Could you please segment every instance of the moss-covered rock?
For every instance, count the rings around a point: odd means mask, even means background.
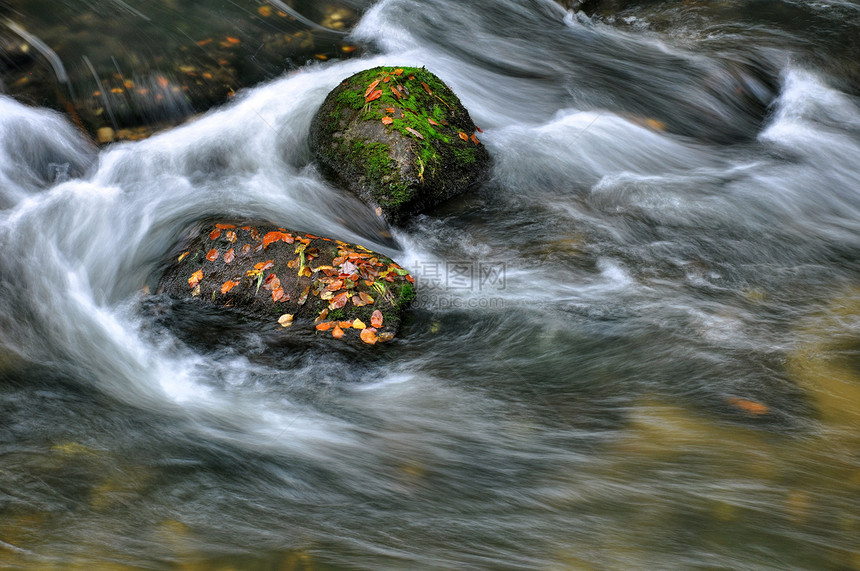
[[[159,284],[159,292],[175,298],[232,310],[251,318],[298,329],[316,328],[320,335],[331,335],[338,339],[361,341],[371,344],[392,339],[399,328],[402,313],[414,297],[414,281],[408,272],[387,257],[359,246],[332,239],[294,232],[265,223],[220,221],[196,225],[178,246]]]
[[[395,223],[460,193],[484,177],[489,167],[489,155],[478,138],[478,129],[454,93],[435,75],[423,68],[376,67],[351,76],[329,93],[313,120],[310,136],[311,147],[324,173],[374,207],[389,221]]]

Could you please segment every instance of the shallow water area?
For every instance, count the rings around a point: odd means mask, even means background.
[[[860,103],[840,65],[817,66],[807,33],[749,7],[729,26],[723,13],[698,12],[694,25],[734,34],[733,47],[665,29],[664,11],[642,7],[635,27],[563,9],[553,2],[383,0],[365,12],[349,39],[371,47],[361,58],[307,65],[238,95],[194,121],[142,141],[94,148],[64,115],[0,100],[0,567],[52,569],[860,569],[860,262]],[[418,297],[398,338],[361,352],[316,335],[289,337],[275,324],[242,322],[219,313],[184,313],[151,292],[178,237],[192,222],[216,216],[272,220],[286,227],[365,245],[392,257],[416,276]],[[305,141],[313,113],[332,87],[359,70],[382,65],[426,66],[452,87],[470,112],[494,161],[490,181],[399,228],[387,228],[369,208],[320,177]],[[805,8],[786,2],[794,10],[853,12],[857,3],[821,3]],[[836,34],[860,21],[840,18]]]

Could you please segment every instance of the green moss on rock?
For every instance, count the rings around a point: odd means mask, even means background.
[[[325,174],[373,206],[378,206],[387,220],[395,223],[458,194],[485,177],[489,166],[489,155],[478,138],[477,128],[455,94],[436,76],[424,68],[376,67],[349,77],[330,93],[316,114],[311,128],[310,141],[313,152]]]

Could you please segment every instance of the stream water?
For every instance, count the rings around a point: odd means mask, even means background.
[[[856,1],[643,3],[612,18],[585,15],[544,0],[383,0],[366,10],[349,39],[368,48],[354,60],[312,63],[238,95],[193,122],[141,141],[94,148],[64,115],[0,99],[0,567],[43,569],[860,569],[860,104],[857,65],[860,7]],[[174,314],[152,294],[166,254],[190,222],[216,215],[270,219],[288,227],[359,243],[390,255],[417,276],[418,297],[396,341],[360,351],[218,316]],[[313,113],[331,88],[353,72],[379,65],[425,65],[451,86],[471,113],[495,162],[487,183],[400,228],[382,228],[369,208],[322,180],[305,141]]]

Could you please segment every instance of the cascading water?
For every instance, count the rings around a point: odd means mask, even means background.
[[[373,46],[376,53],[349,61],[314,64],[238,95],[229,105],[144,141],[94,149],[62,115],[0,100],[0,567],[418,569],[860,569],[860,439],[860,257],[860,101],[834,63],[825,70],[805,51],[814,38],[749,9],[742,21],[707,13],[702,28],[688,22],[676,34],[648,29],[649,11],[629,27],[614,26],[544,1],[383,0],[366,12],[351,38]],[[153,292],[166,255],[190,222],[217,215],[275,220],[285,226],[366,245],[393,257],[417,276],[418,298],[400,337],[386,346],[360,351],[215,314],[182,315]],[[489,182],[398,229],[383,228],[370,208],[322,180],[305,141],[315,108],[342,78],[377,65],[424,65],[452,86],[480,128],[495,165]],[[837,30],[860,29],[860,4],[844,1],[802,7]]]

